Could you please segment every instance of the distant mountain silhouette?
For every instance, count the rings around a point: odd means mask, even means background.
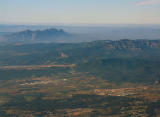
[[[34,31],[28,30],[27,30],[20,32],[9,34],[4,37],[10,42],[29,42],[44,41],[59,41],[57,40],[67,37],[65,36],[69,36],[70,35],[63,30],[61,29],[57,29],[51,28],[53,29],[39,30]]]

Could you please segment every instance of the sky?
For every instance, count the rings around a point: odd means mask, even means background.
[[[160,24],[160,0],[0,0],[0,24],[62,24],[96,24]]]

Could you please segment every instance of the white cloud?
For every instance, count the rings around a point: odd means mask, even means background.
[[[137,3],[140,5],[148,5],[160,3],[160,0],[145,0]]]

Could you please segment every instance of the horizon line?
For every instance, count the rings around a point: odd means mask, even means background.
[[[74,24],[66,23],[55,23],[51,24],[39,23],[40,24],[32,23],[0,23],[0,25],[10,25],[25,26],[103,26],[101,27],[106,26],[113,25],[111,26],[115,25],[119,26],[117,25],[137,25],[135,26],[140,25],[146,26],[144,25],[148,26],[146,25],[160,25],[159,23],[146,23],[142,24],[134,23],[118,24],[119,23],[113,24],[109,23],[111,24],[108,23],[107,25],[107,23],[103,24],[93,23],[95,24],[91,23],[93,24],[89,23],[91,24],[87,23],[72,23]]]

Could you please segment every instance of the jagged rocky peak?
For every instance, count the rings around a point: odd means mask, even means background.
[[[7,35],[6,34],[6,38],[9,40],[7,41],[14,41],[12,42],[21,41],[55,41],[56,39],[56,42],[58,38],[60,38],[65,37],[70,35],[62,29],[51,28],[51,29],[42,30],[38,30],[32,31],[28,29],[28,30],[23,31],[14,33]]]

